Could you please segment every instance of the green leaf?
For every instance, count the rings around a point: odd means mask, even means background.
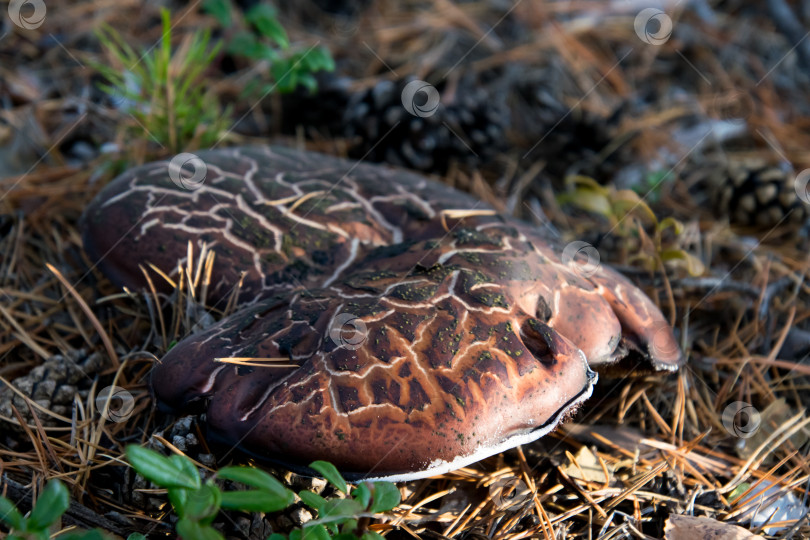
[[[318,509],[319,513],[318,520],[327,520],[334,521],[330,518],[337,518],[342,517],[351,518],[363,512],[365,509],[359,502],[353,499],[331,499]]]
[[[330,51],[325,47],[319,47],[314,50],[318,56],[316,56],[320,59],[319,64],[321,70],[328,71],[335,71],[336,65]]]
[[[303,491],[298,494],[302,501],[309,506],[317,510],[319,510],[327,501],[326,499],[310,491]]]
[[[294,501],[294,494],[290,491],[283,495],[280,495],[266,491],[258,490],[250,490],[248,491],[229,491],[222,494],[221,506],[226,509],[243,511],[248,512],[263,512],[267,513],[277,511],[285,508],[291,505]]]
[[[70,503],[70,496],[67,488],[59,480],[53,479],[48,482],[37,500],[33,510],[27,520],[27,528],[30,530],[43,530],[48,528],[60,518],[68,508]]]
[[[147,540],[146,536],[140,533],[131,533],[127,538],[127,540]]]
[[[251,511],[270,512],[280,510],[294,503],[294,494],[275,478],[268,473],[252,467],[225,467],[217,473],[219,478],[241,483],[258,489],[247,491],[233,491],[225,493],[222,504],[225,508]]]
[[[157,50],[158,54],[157,59],[159,60],[157,64],[159,67],[158,75],[162,81],[168,81],[168,71],[171,58],[171,12],[163,6],[160,11],[161,12],[162,26],[161,47]]]
[[[278,20],[275,8],[268,4],[263,3],[256,5],[247,11],[245,16],[246,20],[258,30],[261,35],[274,41],[283,49],[289,48],[289,41],[285,30]]]
[[[302,56],[302,62],[308,70],[313,72],[322,70],[331,71],[335,69],[335,63],[328,49],[324,47],[315,47]]]
[[[136,445],[127,445],[126,454],[128,460],[134,469],[143,476],[157,485],[166,488],[176,487],[190,489],[198,489],[201,484],[199,476],[195,470],[193,476],[186,471],[185,465],[177,465],[178,460],[171,460],[152,450]]]
[[[184,517],[197,521],[205,525],[210,524],[219,511],[222,496],[222,492],[216,486],[209,484],[205,484],[198,490],[189,493],[188,500],[185,506],[185,510]]]
[[[186,477],[193,480],[197,488],[201,487],[201,480],[197,468],[191,460],[183,455],[172,454],[168,459],[176,468],[179,471]]]
[[[705,267],[701,260],[693,255],[681,249],[669,249],[663,251],[661,254],[661,258],[664,262],[677,261],[682,261],[685,265],[688,273],[692,276],[702,276],[705,272]]]
[[[728,501],[733,504],[739,497],[749,489],[750,485],[749,483],[742,483],[733,489],[728,497]]]
[[[289,540],[301,540],[302,538],[302,533],[300,529],[295,529],[289,533]]]
[[[374,487],[373,500],[369,511],[376,513],[389,511],[396,507],[401,502],[401,495],[399,489],[392,482],[374,482],[373,487]]]
[[[611,201],[614,215],[619,218],[623,218],[628,215],[633,215],[638,216],[641,220],[646,221],[657,226],[658,222],[657,218],[646,202],[640,198],[636,192],[629,190],[621,190],[611,196]]]
[[[286,538],[283,534],[277,533],[273,533],[265,540],[287,540],[287,536]]]
[[[606,197],[610,195],[610,190],[600,184],[594,179],[590,177],[582,175],[571,175],[565,178],[565,182],[566,186],[573,186],[578,191],[584,189],[598,193]]]
[[[557,200],[560,205],[571,204],[587,211],[607,216],[611,216],[611,205],[609,200],[606,196],[599,192],[585,189],[579,189],[570,193],[561,193],[557,196]]]
[[[308,73],[299,74],[298,84],[306,88],[311,94],[315,94],[318,86],[317,81],[314,76]]]
[[[342,492],[348,494],[348,488],[346,482],[333,464],[325,461],[315,461],[308,466],[321,474],[326,480]]]
[[[189,490],[184,488],[168,488],[168,498],[173,508],[180,518],[185,517],[185,509],[189,496]]]
[[[278,73],[274,73],[274,77],[276,81],[275,89],[280,93],[284,94],[293,92],[297,86],[298,80],[298,72],[294,69],[290,69],[286,70],[278,70]],[[271,67],[271,72],[275,72],[275,66]]]
[[[383,536],[373,531],[367,531],[362,535],[361,540],[385,540]]]
[[[281,482],[271,475],[259,469],[252,467],[242,467],[232,466],[222,468],[217,472],[217,476],[223,479],[241,483],[249,486],[282,496],[291,493]]]
[[[209,526],[201,524],[187,518],[183,518],[177,521],[176,530],[177,532],[183,540],[224,540],[223,535],[213,528]]]
[[[24,528],[24,519],[21,513],[16,508],[14,504],[7,498],[0,496],[0,520],[7,524],[12,529],[17,529],[19,530]]]
[[[350,534],[356,538],[356,535],[352,532],[358,528],[358,519],[347,519],[341,524],[340,528],[341,534]]]
[[[371,500],[372,495],[369,482],[363,482],[358,485],[355,488],[352,492],[352,496],[364,507],[362,508],[368,508]]]
[[[276,53],[268,53],[268,50],[272,50],[267,44],[262,42],[252,33],[239,33],[234,36],[227,48],[230,53],[252,59],[263,59]]]
[[[661,232],[671,227],[676,235],[680,235],[682,232],[684,227],[682,222],[672,217],[665,217],[658,225],[658,231]]]
[[[215,17],[222,27],[227,29],[231,24],[232,19],[231,14],[232,6],[230,0],[203,0],[202,7],[203,11],[204,11]]]
[[[315,524],[310,526],[305,526],[303,529],[302,540],[330,540],[330,535],[324,526],[319,524]]]

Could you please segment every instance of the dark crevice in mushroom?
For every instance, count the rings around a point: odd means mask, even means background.
[[[544,298],[541,296],[538,300],[536,311],[536,316],[541,322],[547,323],[551,318],[553,313],[550,307]]]
[[[536,359],[546,366],[553,366],[556,362],[556,358],[552,338],[552,334],[553,330],[543,322],[537,319],[531,318],[525,321],[521,327],[521,334],[522,340],[527,349],[533,354]]]

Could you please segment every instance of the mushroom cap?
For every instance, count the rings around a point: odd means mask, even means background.
[[[535,294],[525,292],[526,266],[516,264],[531,253],[505,247],[497,264],[481,266],[458,255],[452,238],[418,242],[399,254],[370,252],[345,279],[327,287],[266,300],[175,346],[153,371],[152,384],[156,396],[174,408],[193,400],[207,399],[207,425],[229,441],[239,441],[256,455],[299,466],[315,459],[329,459],[347,475],[410,479],[451,470],[516,445],[536,439],[553,428],[570,408],[590,395],[593,376],[580,349],[534,314]],[[286,367],[247,367],[214,361],[213,358],[284,358]]]
[[[590,369],[673,370],[683,361],[672,331],[653,302],[625,278],[603,264],[586,272],[563,256],[563,249],[546,232],[495,212],[474,198],[416,174],[278,147],[259,147],[200,152],[207,174],[197,189],[185,190],[171,182],[166,161],[130,170],[107,186],[88,209],[82,227],[87,252],[113,281],[133,288],[144,284],[137,262],[149,262],[169,273],[186,252],[186,242],[207,243],[216,253],[212,291],[215,301],[225,300],[243,273],[242,309],[211,328],[182,340],[155,366],[151,381],[156,398],[164,405],[179,410],[194,402],[204,404],[210,429],[227,440],[261,457],[295,466],[317,459],[330,460],[347,475],[410,479],[447,471],[544,435],[590,393],[596,377]],[[284,358],[284,365],[249,366],[220,361],[229,358]]]
[[[147,283],[138,265],[148,262],[172,275],[176,273],[178,260],[185,257],[188,243],[211,245],[216,253],[213,272],[214,282],[208,297],[215,302],[226,299],[243,276],[240,298],[242,303],[301,287],[315,287],[359,255],[357,247],[375,247],[444,235],[439,213],[447,209],[489,209],[477,199],[416,174],[277,146],[268,146],[198,152],[205,176],[200,184],[184,190],[170,161],[148,163],[123,173],[104,188],[85,210],[81,225],[85,250],[103,273],[119,286],[145,287]],[[154,283],[169,293],[167,283]]]

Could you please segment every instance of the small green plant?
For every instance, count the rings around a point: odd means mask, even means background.
[[[288,537],[278,533],[273,534],[268,540],[300,540],[304,539],[327,540],[331,538],[342,540],[383,540],[381,535],[367,528],[368,519],[375,517],[378,513],[390,511],[400,503],[400,493],[397,487],[389,482],[364,482],[359,484],[350,492],[345,481],[333,465],[324,461],[316,461],[309,465],[323,476],[338,490],[351,498],[326,499],[312,492],[303,491],[298,494],[303,502],[317,511],[317,519],[308,522],[304,526],[291,532]]]
[[[0,496],[0,520],[10,528],[9,540],[47,540],[51,537],[50,530],[60,519],[67,510],[70,503],[70,498],[68,490],[60,480],[52,479],[46,485],[28,516],[23,516],[11,501],[4,497]],[[88,530],[73,530],[55,537],[59,540],[110,540],[100,529]],[[130,535],[129,540],[140,540],[145,538],[141,535]]]
[[[295,500],[295,494],[270,475],[253,467],[224,467],[206,481],[201,480],[198,470],[186,456],[174,455],[168,458],[154,451],[135,445],[129,445],[126,450],[128,460],[136,471],[155,484],[167,489],[169,500],[178,516],[177,533],[186,540],[223,540],[223,535],[211,526],[220,509],[226,509],[249,512],[274,512],[290,506]],[[332,538],[339,540],[379,540],[382,536],[367,529],[368,519],[394,508],[400,501],[400,494],[396,486],[388,482],[361,483],[352,492],[352,498],[326,499],[310,491],[303,491],[298,494],[303,502],[317,511],[317,518],[290,533],[288,537],[275,532],[268,540],[325,540]],[[347,496],[350,489],[335,467],[327,462],[317,461],[309,465]],[[217,479],[240,483],[254,489],[223,491],[217,483]]]
[[[282,93],[293,92],[299,84],[313,92],[317,89],[317,83],[313,74],[321,70],[330,71],[334,70],[335,64],[327,48],[318,45],[302,49],[292,48],[287,34],[277,17],[277,9],[266,3],[259,3],[246,11],[244,18],[247,28],[232,33],[227,48],[228,53],[255,61],[265,61],[269,63],[270,80],[261,81],[248,88],[248,92],[255,92],[263,96],[275,91]],[[233,28],[234,10],[231,0],[204,0],[203,9],[216,18],[224,30]]]
[[[203,482],[193,462],[184,456],[174,455],[167,458],[156,452],[137,445],[131,445],[126,448],[127,458],[135,470],[147,479],[168,491],[168,498],[179,519],[176,528],[179,535],[188,540],[220,540],[224,538],[211,524],[221,508],[254,512],[274,512],[287,507],[294,502],[294,495],[277,480],[263,471],[247,467],[227,467],[219,470],[215,476]],[[216,478],[238,482],[256,489],[244,491],[233,491],[223,492],[215,482]]]
[[[109,83],[102,86],[135,121],[131,128],[137,131],[143,131],[145,135],[174,153],[190,147],[207,147],[218,141],[220,135],[227,127],[229,112],[223,111],[217,97],[207,89],[209,85],[201,84],[203,74],[211,64],[221,45],[210,46],[210,31],[196,31],[183,42],[179,48],[172,50],[172,37],[170,13],[164,8],[161,12],[162,32],[160,43],[152,49],[138,52],[125,42],[118,32],[106,25],[97,32],[99,40],[118,66],[114,67],[98,63],[93,65]]]
[[[600,185],[594,179],[584,176],[571,176],[565,180],[570,190],[557,196],[559,204],[571,204],[584,210],[604,216],[620,237],[639,239],[639,250],[632,258],[651,271],[659,269],[664,262],[682,265],[690,275],[696,276],[704,273],[705,267],[699,259],[678,245],[678,240],[684,228],[681,222],[671,217],[659,220],[647,203],[633,190],[617,190]],[[642,225],[652,226],[652,236],[648,235]],[[669,229],[673,234],[674,240],[668,239],[666,234]]]
[[[47,540],[50,536],[49,530],[57,522],[67,509],[69,505],[69,494],[67,488],[56,479],[52,479],[46,485],[30,514],[26,518],[19,512],[11,501],[4,497],[0,497],[0,518],[11,530],[8,540]]]
[[[221,509],[249,512],[275,512],[294,504],[295,494],[270,475],[256,468],[236,466],[223,468],[204,482],[192,461],[183,455],[164,456],[157,452],[135,445],[126,447],[127,458],[134,469],[148,480],[167,490],[169,500],[179,519],[176,526],[177,535],[186,540],[223,540],[224,536],[211,525]],[[309,491],[301,491],[297,496],[317,512],[317,518],[290,532],[289,537],[275,532],[267,540],[382,540],[382,535],[368,529],[370,519],[395,508],[400,502],[400,491],[390,482],[363,482],[351,490],[351,497],[327,499]],[[54,479],[47,483],[30,514],[24,517],[10,500],[0,495],[0,521],[10,528],[9,540],[49,540],[50,530],[69,508],[69,493],[64,484]],[[337,489],[348,496],[349,486],[332,464],[317,460],[309,465]],[[54,536],[58,540],[110,540],[100,529],[88,530],[73,530]],[[244,485],[253,489],[224,491],[216,480],[226,480]],[[132,533],[127,540],[146,540],[141,533]]]

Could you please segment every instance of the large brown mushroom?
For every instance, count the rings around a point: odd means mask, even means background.
[[[204,404],[209,428],[226,440],[264,458],[297,467],[318,458],[334,462],[346,475],[409,479],[445,472],[544,435],[590,394],[597,369],[675,370],[682,358],[671,330],[654,303],[626,279],[602,264],[584,270],[545,232],[496,213],[475,198],[412,173],[278,147],[261,147],[199,152],[195,184],[186,183],[177,161],[153,163],[129,171],[107,186],[88,209],[83,222],[85,249],[113,281],[133,288],[145,284],[138,263],[149,262],[170,274],[189,243],[206,244],[216,252],[212,291],[214,301],[224,301],[241,280],[241,310],[217,324],[178,343],[153,370],[152,386],[159,402],[177,411],[194,402]],[[283,364],[238,365],[228,358],[285,359]]]

